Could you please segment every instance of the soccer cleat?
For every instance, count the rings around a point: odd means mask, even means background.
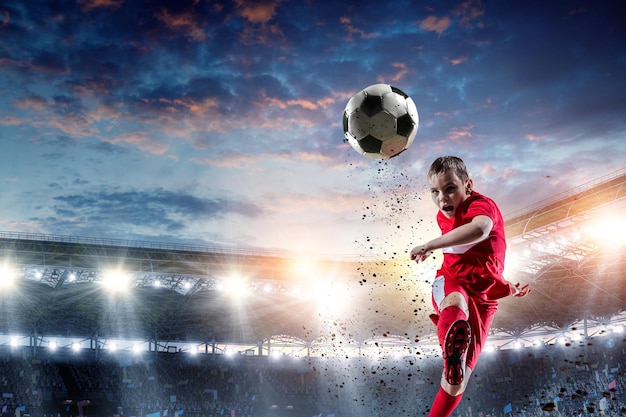
[[[471,337],[471,330],[469,324],[466,320],[458,320],[451,325],[445,337],[443,353],[444,357],[444,376],[447,382],[451,385],[459,385],[463,382],[467,349],[469,345]]]

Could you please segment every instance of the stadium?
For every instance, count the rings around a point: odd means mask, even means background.
[[[62,416],[245,416],[316,416],[425,415],[439,381],[439,347],[428,315],[431,311],[429,275],[422,277],[406,259],[378,259],[374,257],[302,257],[286,252],[270,252],[6,232],[1,233],[0,342],[3,415]],[[626,411],[624,365],[624,326],[626,322],[626,239],[626,172],[625,168],[506,216],[508,277],[532,286],[532,294],[523,300],[503,299],[487,347],[457,415],[482,416],[566,414],[571,415],[623,415]]]

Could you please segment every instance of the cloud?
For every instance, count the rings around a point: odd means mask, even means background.
[[[367,32],[354,26],[351,19],[347,16],[343,16],[339,19],[344,28],[348,33],[347,40],[352,41],[355,35],[361,39],[373,39],[379,36],[377,33]]]
[[[397,71],[393,76],[388,77],[389,81],[393,83],[397,83],[401,81],[409,72],[407,63],[401,62],[394,62],[390,64],[392,68],[398,69]],[[387,82],[387,77],[380,76],[377,78],[378,82],[384,83]]]
[[[144,132],[128,132],[120,135],[114,138],[107,139],[103,139],[104,142],[115,144],[120,144],[120,143],[133,145],[144,152],[155,155],[163,155],[169,150],[169,146],[163,143],[158,139],[155,138]]]
[[[273,18],[276,12],[276,9],[280,1],[257,1],[235,0],[238,12],[239,15],[243,17],[251,23],[258,23],[265,24]]]
[[[446,17],[441,18],[434,16],[430,16],[420,22],[419,27],[423,30],[429,32],[435,32],[440,35],[448,29],[451,23],[450,18]]]
[[[450,61],[453,66],[459,65],[467,61],[468,59],[468,57],[466,56],[463,56],[453,59]]]
[[[191,226],[193,222],[203,219],[214,219],[221,218],[227,215],[235,214],[253,218],[262,214],[263,210],[254,203],[230,199],[225,197],[209,198],[203,198],[181,192],[170,191],[160,188],[139,191],[109,191],[105,190],[64,195],[53,197],[57,203],[53,208],[57,217],[67,222],[73,222],[83,228],[92,224],[108,224],[111,228],[120,229],[128,227],[153,228],[155,232],[181,230]]]
[[[174,14],[163,8],[155,14],[158,20],[165,24],[169,28],[176,31],[180,30],[190,39],[196,42],[201,42],[207,40],[207,35],[203,29],[196,21],[195,15],[190,12],[186,12],[178,14]]]
[[[485,12],[485,8],[482,4],[481,0],[467,0],[459,5],[452,13],[454,15],[459,17],[459,25],[463,27],[472,27],[472,22],[480,17],[484,16]]]
[[[124,0],[79,0],[78,3],[83,5],[82,11],[87,12],[99,8],[106,8],[114,10],[118,9],[124,2]]]

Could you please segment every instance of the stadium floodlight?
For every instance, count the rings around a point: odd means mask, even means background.
[[[50,341],[48,344],[48,349],[51,351],[55,351],[57,349],[58,345],[59,344],[55,341]]]
[[[135,354],[139,354],[141,351],[141,346],[139,345],[133,345],[132,348],[132,352]]]
[[[77,353],[78,352],[81,350],[81,344],[78,342],[73,342],[71,346],[72,351]]]
[[[17,337],[11,337],[10,341],[9,342],[10,347],[13,348],[17,347],[19,345],[19,341]]]
[[[250,295],[250,286],[246,279],[240,276],[233,275],[228,278],[222,281],[223,289],[227,294],[233,298],[238,299],[243,299]]]
[[[491,353],[491,354],[495,352],[496,350],[496,349],[495,345],[491,344],[486,344],[483,350],[483,351],[487,353]]]
[[[107,346],[108,350],[112,352],[116,352],[118,349],[118,344],[116,343],[109,343],[111,344],[107,344]]]
[[[0,288],[5,287],[11,287],[16,279],[17,277],[17,272],[14,267],[6,262],[0,265]]]
[[[518,350],[524,347],[524,343],[522,341],[518,340],[516,340],[513,344],[513,348],[517,350]]]
[[[76,273],[70,273],[68,279],[69,282],[73,282],[75,281],[77,277],[76,278]]]
[[[113,270],[105,271],[103,275],[102,281],[102,285],[111,291],[116,292],[120,292],[125,290],[128,288],[130,281],[130,274],[119,269]]]

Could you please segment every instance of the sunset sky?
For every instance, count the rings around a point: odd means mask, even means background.
[[[283,249],[312,254],[401,254],[434,233],[435,208],[426,192],[425,172],[435,157],[451,153],[465,159],[477,190],[497,200],[504,216],[626,168],[626,9],[624,1],[573,0],[569,1],[296,1],[211,0],[179,1],[83,0],[75,1],[3,0],[0,11],[0,231],[256,249]],[[411,149],[385,162],[372,161],[356,153],[344,142],[341,121],[343,108],[354,93],[375,82],[393,84],[409,94],[417,105],[421,124]]]

